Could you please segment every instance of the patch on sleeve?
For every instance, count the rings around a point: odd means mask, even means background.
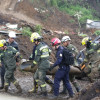
[[[75,50],[73,47],[72,50]]]
[[[62,57],[62,54],[60,54],[60,57]]]

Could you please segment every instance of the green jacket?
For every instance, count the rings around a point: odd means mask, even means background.
[[[76,59],[77,53],[78,55],[78,50],[74,45],[70,44],[66,47],[75,57],[74,58],[74,65],[72,66],[78,66],[78,64]]]
[[[6,70],[7,69],[15,69],[16,67],[16,58],[14,58],[16,54],[18,51],[14,48],[10,46],[8,47],[7,48],[7,49],[1,52],[0,55],[0,62],[2,60],[4,64]]]
[[[40,43],[39,44],[36,48],[35,53],[35,58],[33,62],[34,64],[38,64],[38,68],[41,69],[46,69],[50,68],[49,59],[49,48],[46,44]]]
[[[78,50],[74,45],[70,44],[67,46],[67,49],[72,52],[75,56],[78,54]]]
[[[92,61],[90,62],[95,61],[97,61],[95,60],[100,59],[100,44],[99,43],[97,44],[95,43],[91,43],[90,48],[86,48],[86,53],[85,51],[86,59]]]

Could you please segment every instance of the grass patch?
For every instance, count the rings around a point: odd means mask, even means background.
[[[40,25],[36,25],[34,28],[35,32],[39,33],[41,36],[42,26]]]
[[[31,36],[32,32],[30,28],[31,27],[23,27],[22,32],[23,35],[27,36]]]
[[[99,35],[100,35],[100,30],[98,30],[94,32],[94,34]]]

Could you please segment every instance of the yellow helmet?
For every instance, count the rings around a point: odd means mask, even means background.
[[[42,37],[36,32],[35,32],[31,34],[30,41],[33,42],[34,42],[35,39],[40,39]]]
[[[6,41],[7,40],[2,39],[1,41],[0,39],[0,47],[3,47],[5,45]]]
[[[86,45],[86,44],[89,40],[91,42],[89,37],[84,37],[86,38],[83,38],[81,43],[83,44],[81,45]]]

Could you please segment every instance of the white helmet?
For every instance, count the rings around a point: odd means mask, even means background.
[[[64,36],[61,41],[61,42],[65,42],[66,41],[71,40],[69,36]]]
[[[10,31],[8,35],[10,38],[16,38],[16,33],[14,31]]]

